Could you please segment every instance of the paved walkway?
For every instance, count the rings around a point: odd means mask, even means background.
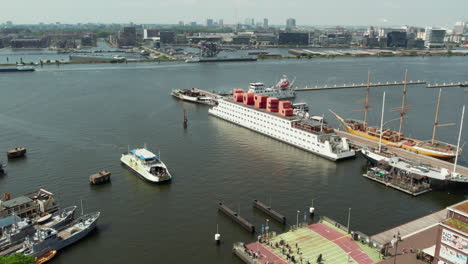
[[[308,226],[309,229],[319,234],[328,240],[334,243],[347,253],[359,264],[372,264],[373,262],[361,248],[347,235],[345,235],[331,228],[324,224],[320,223],[318,223]]]
[[[259,257],[257,260],[261,263],[263,264],[275,262],[273,263],[277,264],[288,264],[288,262],[276,254],[268,248],[266,247],[262,244],[258,242],[254,242],[254,243],[249,244],[248,243],[247,248],[255,252],[259,252]]]
[[[426,229],[436,225],[443,220],[446,219],[447,213],[447,209],[442,210],[438,211],[414,220],[393,228],[377,234],[371,236],[371,240],[372,239],[378,242],[383,245],[390,242],[392,240],[393,236],[398,234],[399,231],[401,237],[404,239],[408,236]]]
[[[416,253],[411,253],[411,249],[414,249],[414,252],[417,250],[422,250],[430,247],[436,244],[438,226],[434,226],[430,228],[417,233],[403,239],[403,241],[399,242],[397,249],[396,263],[401,264],[428,264],[422,260],[416,260]],[[379,264],[391,264],[395,263],[395,248],[390,248],[389,253],[393,255],[383,260],[377,263]],[[403,252],[405,249],[406,253]]]

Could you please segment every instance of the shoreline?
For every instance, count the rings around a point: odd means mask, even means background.
[[[400,54],[386,54],[364,55],[311,55],[303,56],[297,55],[283,56],[261,55],[257,56],[258,61],[267,60],[288,60],[295,59],[299,60],[306,59],[320,59],[327,58],[325,59],[346,58],[369,58],[380,57],[382,58],[397,57],[459,57],[468,56],[468,53],[464,53],[454,52],[450,53],[444,52],[446,53],[437,53],[415,54],[408,53]],[[43,65],[56,65],[79,64],[108,64],[106,63],[115,64],[140,63],[155,62],[153,63],[176,62],[184,62],[186,58],[169,58],[167,59],[150,59],[132,60],[118,61],[120,62],[112,61],[58,61],[44,62],[43,60]],[[5,64],[7,63],[0,63],[0,66],[16,66],[16,63]],[[40,63],[34,64],[29,63],[25,63],[24,66],[40,66]]]

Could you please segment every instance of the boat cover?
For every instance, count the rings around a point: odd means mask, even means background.
[[[131,150],[130,152],[138,157],[143,160],[148,160],[152,159],[157,158],[157,155],[145,149],[134,149],[136,150]]]

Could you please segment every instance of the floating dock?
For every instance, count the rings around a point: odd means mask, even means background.
[[[389,146],[385,146],[388,153],[408,160],[422,163],[437,168],[444,168],[452,172],[453,170],[454,164],[446,161],[427,156],[406,150],[401,148],[397,148]],[[353,134],[338,130],[334,130],[339,136],[344,137],[350,140],[350,144],[358,148],[369,148],[367,147],[378,148],[379,142],[354,135]],[[450,178],[447,180],[453,181],[464,182],[468,182],[468,168],[463,166],[457,165],[456,172],[461,175],[456,178]]]
[[[406,189],[391,182],[378,177],[372,175],[372,174],[366,173],[368,174],[363,174],[363,176],[369,179],[380,183],[388,187],[390,187],[405,193],[415,196],[417,196],[431,191],[430,187],[420,189],[415,187],[412,189]]]
[[[277,212],[270,207],[257,200],[253,200],[253,205],[254,207],[259,209],[270,216],[271,217],[275,220],[283,224],[286,224],[286,217]]]
[[[228,216],[247,230],[252,233],[256,232],[255,231],[255,226],[240,216],[235,212],[220,202],[219,204],[218,202],[218,210],[219,210]]]
[[[404,82],[385,82],[383,83],[379,82],[377,83],[372,83],[368,84],[364,83],[358,84],[344,84],[342,85],[324,86],[307,87],[303,88],[294,88],[295,91],[303,91],[320,90],[335,89],[356,88],[373,87],[394,86],[400,86],[405,84]],[[426,84],[426,82],[425,81],[421,81],[417,80],[419,81],[410,81],[406,83],[406,85],[413,85]]]

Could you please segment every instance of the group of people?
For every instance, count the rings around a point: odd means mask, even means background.
[[[291,263],[311,264],[310,260],[308,260],[302,257],[302,253],[301,248],[300,248],[298,243],[296,243],[292,246],[283,239],[282,239],[278,242],[268,244],[275,249],[280,249],[281,253],[285,256],[287,260],[293,262]],[[322,254],[318,255],[316,263],[322,263],[323,259]]]
[[[254,259],[258,259],[262,257],[261,253],[259,252],[261,251],[255,251],[248,248],[245,243],[241,244],[243,245],[244,251],[248,256]]]

